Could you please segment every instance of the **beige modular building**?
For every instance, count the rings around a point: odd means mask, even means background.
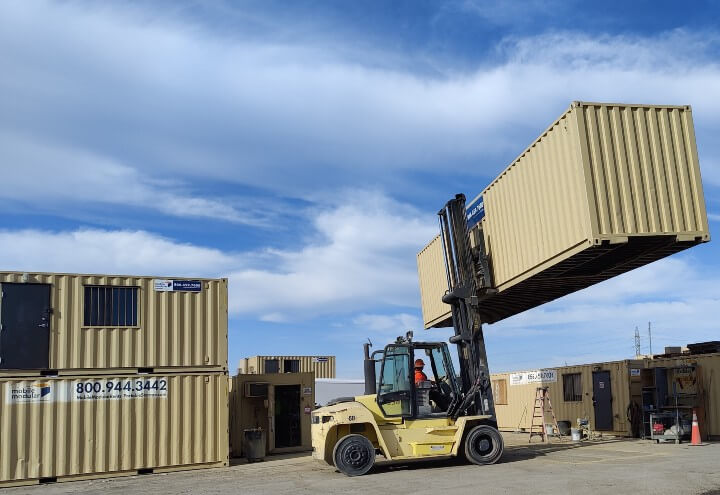
[[[720,437],[720,394],[718,384],[720,373],[720,352],[664,358],[660,357],[599,363],[506,373],[496,373],[491,376],[499,428],[506,430],[530,429],[537,387],[547,387],[554,412],[558,421],[569,421],[574,428],[578,418],[588,418],[591,430],[622,436],[631,436],[633,432],[629,414],[629,406],[633,403],[638,407],[643,405],[643,394],[646,390],[644,376],[654,368],[669,368],[687,366],[696,366],[698,370],[697,382],[702,384],[698,405],[698,414],[702,413],[701,428],[703,436]],[[668,374],[665,390],[672,390],[672,380]]]
[[[484,241],[495,294],[480,304],[483,322],[492,323],[664,257],[710,239],[691,110],[689,106],[663,106],[575,102],[498,176],[471,204],[483,203],[484,217],[475,227]],[[426,327],[450,325],[450,310],[440,299],[448,287],[442,253],[442,242],[439,235],[417,255],[424,323]]]
[[[312,372],[293,373],[247,374],[232,377],[230,397],[230,434],[231,452],[234,457],[244,456],[242,442],[244,429],[261,428],[266,434],[266,452],[271,453],[281,453],[310,450],[312,448],[310,431],[311,423],[311,412],[315,406],[315,378]]]
[[[0,376],[17,376],[20,371],[24,375],[33,370],[39,375],[50,369],[53,374],[70,375],[82,373],[113,373],[120,368],[137,371],[171,372],[176,371],[227,371],[228,279],[155,278],[151,277],[42,273],[0,272],[0,325]]]
[[[629,436],[631,432],[626,412],[633,396],[640,397],[640,376],[633,369],[640,370],[643,366],[642,361],[628,360],[622,361],[563,367],[548,369],[491,374],[491,379],[499,428],[507,430],[530,429],[537,387],[548,387],[549,396],[557,421],[570,421],[574,428],[578,418],[588,418],[591,429],[618,435]],[[609,392],[608,400],[595,404],[593,398],[602,391]]]
[[[0,380],[0,486],[13,486],[54,481],[64,481],[220,466],[227,466],[229,462],[228,435],[228,376],[223,373],[199,374],[116,374],[86,375],[71,377],[29,377]]]
[[[325,356],[257,356],[241,359],[238,368],[238,374],[257,374],[310,372],[314,373],[316,378],[336,378],[336,363],[335,356]]]

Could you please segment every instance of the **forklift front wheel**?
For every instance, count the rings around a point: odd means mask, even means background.
[[[504,445],[502,437],[498,430],[490,426],[484,425],[480,425],[473,428],[467,435],[464,448],[466,457],[470,462],[479,465],[493,464],[501,457],[504,449]]]
[[[371,469],[375,462],[375,450],[372,444],[367,438],[362,435],[356,434],[351,434],[345,436],[338,441],[333,450],[333,460],[337,469],[348,476],[357,476],[365,474]]]

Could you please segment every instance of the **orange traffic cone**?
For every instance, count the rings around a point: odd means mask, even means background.
[[[697,416],[695,408],[694,410],[693,408],[692,424],[691,445],[702,445],[701,441],[699,428]]]

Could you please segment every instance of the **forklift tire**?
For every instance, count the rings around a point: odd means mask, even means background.
[[[338,441],[333,450],[333,460],[336,468],[341,472],[348,476],[358,476],[367,473],[373,466],[375,462],[375,449],[371,442],[364,435],[354,434],[350,434],[345,436]]]
[[[494,464],[501,457],[504,449],[504,443],[501,435],[497,429],[487,425],[480,425],[473,428],[466,437],[464,446],[465,456],[472,464],[480,465]]]

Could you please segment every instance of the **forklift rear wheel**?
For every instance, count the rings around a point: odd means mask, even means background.
[[[473,428],[467,435],[464,448],[466,458],[473,463],[479,465],[494,464],[501,456],[504,449],[503,439],[498,430],[490,426],[484,425],[480,425]]]
[[[333,460],[337,469],[348,476],[358,476],[366,473],[373,467],[375,460],[375,450],[372,444],[367,438],[362,435],[356,434],[351,434],[343,437],[335,446],[333,452]]]

